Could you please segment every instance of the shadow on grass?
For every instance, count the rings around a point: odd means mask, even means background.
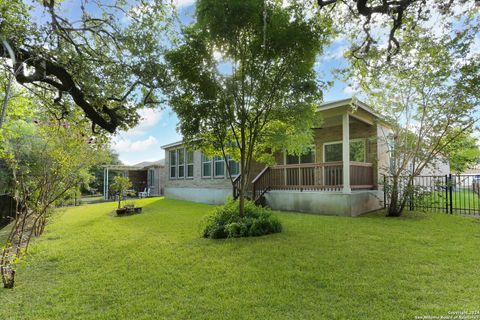
[[[400,217],[390,217],[386,216],[386,209],[381,209],[376,211],[375,211],[364,214],[355,218],[374,219],[392,220],[409,221],[407,220],[416,221],[430,219],[432,214],[437,214],[435,213],[429,212],[415,211],[411,211],[405,210]]]

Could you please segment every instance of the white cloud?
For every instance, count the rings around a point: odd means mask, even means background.
[[[347,88],[346,86],[344,90],[343,88],[343,93],[350,94],[354,94],[355,92],[355,91],[351,86],[347,86]]]
[[[129,153],[146,151],[147,150],[158,144],[158,140],[153,136],[149,136],[147,139],[134,141],[124,138],[117,138],[117,137],[113,139],[112,144],[113,149],[122,154]]]
[[[122,138],[132,137],[144,135],[148,132],[148,130],[155,126],[161,121],[163,114],[163,110],[159,110],[146,108],[138,112],[141,119],[138,125],[133,128],[123,132],[119,134]]]
[[[189,6],[195,3],[197,1],[195,0],[173,0],[173,4],[177,7],[184,7]]]

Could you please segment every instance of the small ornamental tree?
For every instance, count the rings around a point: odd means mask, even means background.
[[[0,147],[0,152],[3,158],[5,167],[3,171],[12,178],[8,189],[17,201],[18,205],[14,223],[5,246],[0,257],[0,271],[5,287],[13,287],[15,271],[11,263],[21,256],[27,249],[32,236],[38,236],[42,234],[53,208],[62,202],[74,190],[80,186],[88,184],[92,177],[89,172],[90,167],[102,162],[106,154],[102,143],[85,135],[90,129],[86,126],[71,126],[63,120],[58,121],[39,112],[28,113],[12,112],[7,114],[5,125],[2,129],[2,143]],[[37,118],[32,118],[32,114]]]
[[[121,202],[129,189],[132,187],[132,183],[128,177],[121,176],[117,176],[113,178],[113,182],[111,186],[112,190],[118,193],[118,208],[119,210],[121,206]]]
[[[331,20],[326,17],[308,14],[310,7],[301,1],[291,1],[284,7],[281,1],[245,0],[198,0],[196,10],[197,22],[183,30],[183,43],[166,53],[166,59],[169,64],[174,81],[169,91],[170,104],[179,117],[179,128],[187,143],[201,148],[204,152],[225,157],[230,156],[239,162],[241,171],[239,189],[240,215],[243,215],[245,193],[250,179],[252,159],[267,163],[272,161],[273,152],[286,149],[292,153],[300,154],[311,142],[316,108],[322,99],[321,84],[317,81],[314,66],[316,59],[332,35]]]
[[[415,177],[421,175],[425,168],[434,167],[436,161],[442,159],[446,162],[453,146],[464,139],[475,127],[478,117],[478,109],[480,105],[480,94],[477,89],[480,82],[480,56],[471,49],[477,29],[467,29],[454,35],[448,34],[436,37],[427,30],[417,27],[414,33],[402,34],[402,47],[396,58],[386,65],[380,66],[384,52],[377,51],[378,66],[374,61],[369,66],[353,58],[352,77],[356,79],[364,91],[368,93],[372,107],[386,118],[392,129],[392,133],[381,137],[388,147],[391,158],[390,166],[386,169],[391,179],[385,190],[390,200],[387,216],[400,216],[415,191],[413,182]]]

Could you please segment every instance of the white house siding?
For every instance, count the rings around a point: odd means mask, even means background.
[[[448,160],[444,158],[436,158],[430,165],[426,167],[422,170],[420,175],[434,175],[441,176],[446,175],[450,173],[450,165]]]

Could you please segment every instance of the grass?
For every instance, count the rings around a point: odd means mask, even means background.
[[[455,212],[462,213],[480,214],[480,196],[471,189],[463,188],[458,188],[452,192],[452,207]],[[446,206],[450,204],[450,200],[447,201],[447,197],[451,196],[444,191],[441,192],[437,191],[434,192],[426,193],[424,196],[416,201],[418,206],[422,207],[434,207],[440,211],[445,211]]]
[[[104,200],[104,198],[101,194],[101,196],[82,196],[81,201],[84,204],[89,204],[107,202],[112,200]]]
[[[199,238],[199,222],[212,206],[179,201],[154,198],[135,201],[145,209],[142,214],[119,218],[112,215],[115,203],[105,203],[65,209],[57,213],[43,236],[34,242],[27,260],[19,265],[16,288],[12,290],[0,289],[0,319],[410,319],[422,315],[446,316],[449,311],[478,310],[480,298],[480,224],[478,219],[442,214],[409,213],[403,218],[386,218],[377,213],[357,218],[336,217],[289,213],[277,213],[284,226],[284,232],[257,238],[210,240]]]

